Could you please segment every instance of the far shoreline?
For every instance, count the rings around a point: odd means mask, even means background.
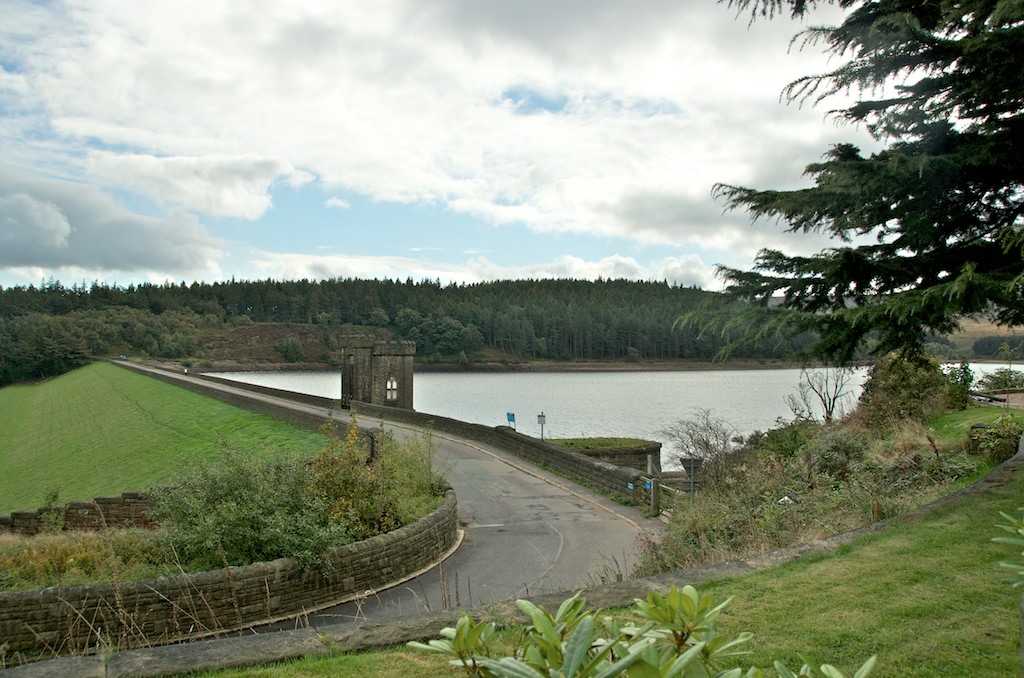
[[[531,361],[519,363],[488,362],[484,363],[414,363],[414,373],[512,373],[535,372],[551,373],[562,372],[574,373],[579,372],[643,372],[692,371],[750,370],[798,369],[802,366],[798,363],[776,360],[686,361],[682,360],[646,361]]]
[[[617,372],[645,372],[798,369],[805,365],[796,362],[777,360],[743,360],[709,361],[667,360],[610,361],[545,361],[505,362],[414,362],[414,373],[517,373],[536,372],[540,373]],[[326,362],[309,361],[286,363],[240,360],[194,361],[177,361],[143,360],[151,364],[176,371],[190,369],[199,373],[233,372],[296,371],[336,371],[340,367]]]

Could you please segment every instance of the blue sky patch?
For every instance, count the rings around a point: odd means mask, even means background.
[[[516,114],[529,115],[541,113],[562,113],[568,104],[569,98],[563,94],[545,93],[524,85],[518,85],[505,89],[502,93],[502,101],[508,101],[514,104]]]

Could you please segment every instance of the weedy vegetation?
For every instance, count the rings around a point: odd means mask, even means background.
[[[703,458],[700,490],[689,505],[683,500],[671,515],[668,533],[661,541],[648,544],[637,574],[650,574],[729,560],[854,529],[907,511],[958,489],[1015,453],[1022,429],[1024,413],[974,406],[959,396],[971,387],[972,376],[964,365],[944,373],[933,359],[923,356],[908,358],[893,354],[878,361],[872,368],[856,408],[850,413],[817,421],[806,406],[793,407],[795,417],[766,432],[737,437],[726,424],[707,411],[698,412],[668,431],[684,455]],[[950,404],[961,404],[963,409],[948,411]]]

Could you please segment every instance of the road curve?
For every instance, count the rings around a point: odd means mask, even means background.
[[[572,590],[605,582],[630,573],[643,540],[660,529],[660,521],[645,518],[640,510],[621,505],[487,445],[434,432],[433,441],[437,446],[436,465],[456,491],[463,534],[461,546],[440,565],[386,591],[367,592],[362,599],[320,610],[297,621],[282,622],[266,628],[277,629],[353,621],[374,621],[452,608],[475,606],[516,597]],[[344,425],[351,420],[347,411],[342,413],[176,372],[146,368],[150,371],[214,389],[326,417],[330,415]],[[397,437],[424,434],[418,427],[359,417],[361,426],[375,428],[381,425]]]

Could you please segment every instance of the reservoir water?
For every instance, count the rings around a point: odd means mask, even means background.
[[[490,426],[508,425],[508,413],[515,414],[515,428],[526,435],[541,437],[538,415],[545,414],[544,438],[588,437],[634,437],[666,443],[663,458],[666,469],[675,466],[663,429],[705,407],[739,435],[770,428],[780,419],[791,420],[793,416],[785,398],[797,393],[802,371],[795,369],[660,371],[473,373],[426,372],[414,374],[414,410]],[[340,372],[276,372],[222,372],[218,377],[330,398],[340,397]],[[851,409],[860,393],[867,369],[859,368],[850,380],[847,409]],[[1005,365],[975,362],[971,366],[977,378]]]
[[[477,373],[416,373],[414,387],[414,410],[490,426],[507,425],[509,412],[514,414],[517,431],[540,438],[539,414],[545,414],[544,437],[633,437],[666,442],[662,430],[701,407],[709,410],[739,434],[771,428],[779,418],[793,418],[785,397],[797,392],[801,376],[800,369],[765,369],[751,370]],[[341,389],[339,372],[233,372],[216,374],[220,377],[323,397],[338,398]],[[849,385],[851,406],[859,394],[866,370],[857,370]]]

